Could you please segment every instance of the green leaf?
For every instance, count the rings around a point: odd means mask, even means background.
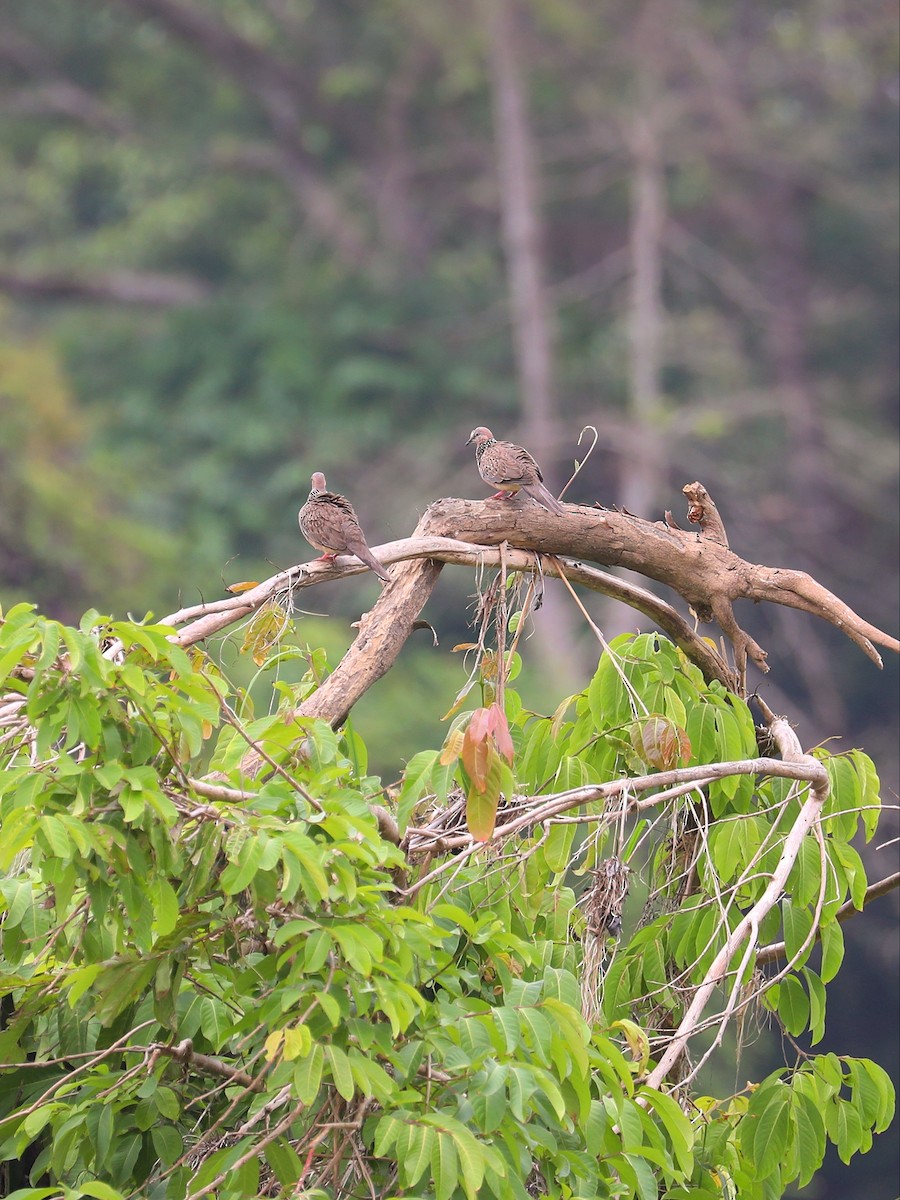
[[[47,814],[41,818],[40,831],[42,836],[46,841],[52,854],[57,858],[66,859],[70,857],[72,852],[72,845],[63,823],[55,815]]]
[[[151,960],[123,960],[104,967],[96,977],[94,989],[96,997],[95,1014],[102,1024],[108,1025],[130,1004],[137,1002],[155,974],[157,963]]]
[[[318,1095],[321,1083],[325,1058],[323,1047],[317,1043],[314,1043],[309,1054],[304,1058],[297,1060],[294,1065],[293,1074],[294,1084],[298,1099],[308,1105],[312,1104]]]
[[[747,835],[745,818],[722,818],[712,826],[709,836],[709,846],[711,858],[722,883],[728,883],[736,877],[739,868],[747,862],[757,847]]]
[[[13,669],[20,665],[28,653],[35,640],[35,634],[33,630],[28,628],[13,637],[0,655],[0,686],[8,679]]]
[[[259,867],[267,839],[260,836],[250,838],[243,842],[236,859],[227,865],[220,876],[220,886],[226,895],[233,895],[246,889],[253,880]]]
[[[497,1006],[492,1011],[492,1017],[503,1039],[504,1048],[507,1054],[514,1054],[519,1047],[520,1037],[520,1025],[518,1012],[514,1008],[502,1006]]]
[[[552,996],[546,996],[541,1003],[541,1007],[548,1013],[555,1028],[556,1035],[563,1039],[565,1047],[576,1073],[583,1078],[588,1077],[589,1067],[588,1047],[590,1040],[590,1031],[580,1012],[571,1005],[563,1002]]]
[[[656,1114],[666,1131],[679,1169],[688,1178],[693,1172],[693,1130],[687,1117],[676,1101],[669,1096],[650,1088],[643,1088],[640,1093],[640,1098],[645,1101]]]
[[[876,1063],[866,1058],[855,1060],[858,1068],[868,1076],[873,1084],[878,1096],[878,1104],[873,1125],[875,1132],[881,1133],[890,1127],[894,1117],[896,1101],[893,1084],[887,1072]]]
[[[378,1121],[375,1127],[373,1150],[376,1157],[384,1159],[395,1143],[404,1123],[397,1116],[388,1113],[382,1116]]]
[[[757,1178],[762,1179],[774,1173],[785,1157],[791,1136],[790,1090],[778,1080],[773,1085],[761,1087],[753,1096],[744,1122],[749,1122],[749,1147],[747,1137],[742,1136],[742,1145],[749,1154]]]
[[[347,1101],[351,1100],[355,1092],[355,1087],[349,1061],[344,1051],[334,1044],[325,1046],[325,1055],[330,1065],[332,1077],[337,1091],[342,1098]]]
[[[552,998],[563,1003],[577,1019],[581,1021],[581,990],[579,982],[570,970],[558,967],[547,967],[543,974],[543,995],[546,1001]]]
[[[813,945],[811,934],[813,922],[812,913],[806,907],[799,907],[789,899],[785,899],[782,904],[785,947],[787,958],[794,966],[798,966],[808,957]],[[800,951],[806,942],[805,950]]]
[[[457,1151],[453,1139],[438,1129],[431,1155],[431,1181],[435,1191],[436,1200],[449,1200],[456,1188],[459,1181]]]
[[[835,920],[821,926],[820,931],[822,951],[820,977],[823,984],[828,984],[837,974],[844,958],[844,938],[841,925]]]
[[[836,1100],[831,1103],[835,1105],[833,1122],[829,1126],[829,1132],[837,1146],[839,1158],[847,1165],[860,1148],[863,1138],[863,1125],[859,1110],[852,1101]]]
[[[815,1057],[812,1061],[814,1072],[826,1089],[826,1094],[830,1096],[839,1094],[844,1082],[844,1076],[840,1059],[833,1052]]]
[[[404,772],[402,785],[397,807],[397,818],[401,833],[405,831],[415,806],[425,795],[430,784],[432,772],[438,763],[440,756],[438,751],[427,750],[416,753],[409,761]]]
[[[561,873],[567,870],[576,829],[575,824],[551,824],[546,840],[542,847],[542,851],[545,863],[550,870],[555,873]]]
[[[692,705],[688,710],[686,732],[691,746],[694,761],[699,764],[709,763],[717,761],[719,748],[716,723],[715,710],[711,704],[705,702]]]
[[[616,1110],[622,1147],[624,1151],[637,1151],[642,1147],[644,1140],[643,1124],[641,1118],[641,1110],[634,1101],[626,1097],[613,1097]]]
[[[154,916],[157,934],[162,937],[172,932],[177,923],[179,914],[179,906],[177,894],[168,881],[161,876],[157,876],[153,881],[149,891],[154,911]]]
[[[86,1196],[93,1197],[97,1200],[126,1200],[122,1193],[104,1182],[97,1180],[92,1180],[87,1182],[81,1181],[78,1185],[81,1195]]]
[[[0,871],[7,872],[16,856],[30,844],[38,827],[38,819],[35,813],[24,807],[18,807],[5,817],[0,825]],[[40,776],[36,775],[32,777],[35,788],[40,783]]]
[[[659,1192],[656,1178],[646,1157],[638,1153],[625,1153],[623,1157],[631,1167],[640,1200],[658,1200]]]
[[[797,1037],[806,1029],[810,1018],[810,1004],[807,995],[798,979],[792,975],[787,975],[781,980],[778,1001],[778,1014],[787,1032]]]
[[[829,832],[835,832],[844,842],[852,839],[858,826],[859,810],[862,800],[862,790],[860,778],[849,755],[827,755],[823,761],[829,776],[830,790],[825,806],[824,813],[826,818],[825,827]]]
[[[68,989],[68,999],[70,1006],[74,1008],[78,1000],[92,985],[97,977],[103,969],[102,964],[94,963],[72,971],[62,985]]]
[[[632,703],[624,680],[622,667],[614,660],[618,657],[615,650],[611,649],[602,655],[597,669],[588,687],[587,695],[590,711],[594,724],[598,730],[608,729],[623,724],[632,717]]]
[[[290,1143],[280,1138],[266,1146],[265,1151],[266,1158],[282,1187],[290,1190],[298,1180],[305,1166],[296,1151]]]
[[[306,1058],[312,1051],[312,1036],[308,1026],[301,1023],[269,1035],[273,1039],[280,1038],[283,1048],[283,1056],[286,1061],[291,1062],[301,1058]]]
[[[860,1116],[864,1128],[871,1128],[877,1124],[882,1110],[883,1092],[875,1077],[867,1071],[860,1060],[849,1059],[848,1064],[853,1102]]]
[[[519,1009],[519,1017],[522,1028],[528,1031],[530,1048],[537,1058],[544,1066],[549,1064],[553,1032],[550,1022],[539,1009],[528,1006]]]
[[[212,996],[203,996],[200,1001],[200,1021],[202,1032],[214,1049],[221,1049],[230,1034],[233,1023],[233,1019],[228,1008],[223,1002]]]
[[[177,1129],[167,1123],[151,1127],[151,1134],[154,1150],[157,1156],[166,1167],[170,1166],[180,1158],[184,1150],[183,1140]]]
[[[815,838],[808,836],[801,842],[797,858],[788,878],[787,889],[792,896],[794,903],[799,907],[812,904],[817,901],[821,890],[821,871],[822,865],[820,848]]]
[[[455,1145],[462,1174],[462,1182],[467,1195],[476,1200],[483,1181],[485,1164],[482,1144],[463,1126],[453,1128],[450,1132]]]
[[[51,1197],[58,1198],[60,1194],[58,1187],[38,1188],[29,1188],[19,1189],[8,1194],[6,1200],[47,1200]]]
[[[797,1134],[797,1149],[799,1169],[799,1187],[805,1187],[822,1165],[825,1152],[825,1133],[824,1122],[817,1106],[807,1095],[795,1092],[792,1098],[792,1108]]]
[[[417,1124],[411,1126],[411,1135],[407,1155],[400,1164],[405,1184],[410,1187],[414,1186],[430,1165],[436,1139],[438,1135],[434,1129]]]
[[[802,972],[807,984],[809,996],[810,1015],[809,1026],[811,1033],[811,1046],[816,1044],[824,1037],[825,1027],[826,991],[823,982],[817,974],[804,966]]]
[[[866,841],[870,841],[876,831],[881,813],[881,786],[879,777],[874,764],[870,758],[859,749],[850,750],[850,757],[860,779],[861,787],[860,806]]]
[[[849,886],[851,898],[856,909],[862,912],[867,884],[865,869],[859,854],[853,847],[839,840],[833,840],[831,845],[845,872]]]

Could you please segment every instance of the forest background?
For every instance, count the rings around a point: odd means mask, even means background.
[[[408,535],[426,504],[440,495],[484,496],[465,437],[479,423],[529,446],[558,490],[597,432],[597,445],[566,498],[683,520],[681,485],[699,478],[713,494],[742,558],[806,570],[877,626],[895,629],[898,609],[898,35],[895,5],[879,0],[811,3],[561,0],[329,0],[7,0],[0,15],[0,377],[0,604],[29,600],[57,619],[77,621],[85,609],[156,616],[309,557],[294,520],[315,469],[353,500],[372,543]],[[881,675],[835,629],[771,605],[740,616],[778,668],[757,683],[770,706],[796,720],[803,745],[863,746],[878,764],[890,806],[900,782],[896,662]],[[416,646],[354,713],[376,768],[395,778],[407,757],[444,736],[441,717],[459,686],[472,577],[448,571],[427,612],[442,644]],[[897,1077],[897,893],[854,924],[827,1039],[843,1052],[873,1055]],[[548,587],[519,689],[542,712],[586,683],[596,665],[596,644],[560,591]],[[377,584],[366,575],[332,590],[299,625],[301,639],[338,657]],[[886,1135],[866,1158],[817,1179],[817,1197],[844,1195],[850,1175],[871,1197],[894,1195],[895,1154]],[[587,600],[606,636],[637,627],[635,612]],[[873,879],[890,873],[897,850],[861,847]],[[886,813],[879,845],[897,833],[896,811]],[[239,641],[218,648],[237,673]]]

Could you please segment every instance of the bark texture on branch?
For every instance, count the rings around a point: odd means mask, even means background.
[[[319,717],[338,727],[364,692],[391,668],[439,577],[442,561],[477,561],[477,547],[510,546],[506,553],[514,569],[524,569],[516,550],[553,558],[537,560],[549,574],[561,570],[591,587],[592,568],[585,568],[584,562],[626,567],[673,588],[702,617],[715,619],[732,644],[737,675],[731,677],[715,652],[701,667],[708,678],[717,677],[740,689],[748,655],[765,671],[765,653],[739,626],[732,611],[735,599],[766,601],[800,609],[828,621],[849,636],[879,667],[882,662],[874,643],[899,651],[899,641],[868,623],[804,572],[747,563],[718,541],[624,513],[569,505],[565,516],[555,516],[526,499],[475,502],[447,497],[430,504],[410,539],[372,547],[379,560],[392,567],[392,580],[360,622],[358,636],[332,675],[294,711],[295,718]],[[345,557],[332,566],[302,566],[283,572],[239,597],[186,609],[167,618],[169,624],[191,623],[176,638],[182,644],[190,644],[247,615],[273,596],[364,569]],[[672,610],[671,633],[691,648],[689,627]],[[251,750],[241,766],[251,776],[260,769],[262,758]],[[621,596],[643,610],[641,597]],[[449,546],[439,539],[453,537]],[[473,546],[471,560],[465,547]]]
[[[392,666],[439,577],[442,562],[473,564],[496,560],[498,547],[504,542],[508,568],[521,571],[529,568],[528,553],[535,555],[534,569],[549,575],[564,572],[569,580],[611,594],[654,618],[700,667],[706,675],[740,691],[748,655],[764,671],[766,654],[739,626],[732,609],[738,599],[778,604],[816,615],[844,632],[879,667],[882,661],[875,644],[900,652],[899,640],[868,623],[823,586],[803,572],[746,562],[717,540],[621,512],[569,505],[565,516],[555,516],[525,498],[479,502],[446,497],[429,505],[411,538],[372,547],[378,559],[393,568],[392,581],[361,620],[357,638],[334,673],[297,710],[296,717],[320,717],[339,727],[359,697]],[[273,597],[290,596],[297,590],[365,571],[355,559],[342,557],[334,565],[302,564],[280,573],[241,595],[185,608],[164,618],[164,623],[183,627],[174,639],[181,645],[193,645],[249,615]],[[674,589],[703,621],[715,619],[733,647],[736,671],[732,673],[718,654],[698,637],[673,608],[642,590],[605,576],[590,564],[627,567]],[[244,767],[254,774],[261,764],[251,755]]]

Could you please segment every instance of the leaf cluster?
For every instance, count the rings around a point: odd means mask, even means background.
[[[484,847],[466,855],[435,849],[428,868],[381,835],[373,806],[391,803],[408,835],[451,799],[454,782],[488,796],[483,746],[494,746],[505,771],[493,817],[517,799],[673,767],[756,757],[755,729],[744,702],[703,680],[671,644],[656,636],[622,639],[602,658],[590,686],[549,718],[526,711],[515,693],[458,717],[456,731],[476,725],[469,747],[417,754],[393,798],[366,771],[363,739],[317,721],[295,722],[282,709],[258,717],[202,654],[186,655],[158,626],[109,621],[90,612],[78,630],[44,619],[22,604],[0,623],[0,1015],[0,1152],[9,1192],[18,1197],[197,1197],[402,1195],[428,1200],[620,1197],[773,1197],[814,1175],[831,1140],[846,1160],[890,1122],[894,1099],[884,1071],[866,1060],[808,1056],[737,1095],[719,1099],[647,1086],[647,1072],[738,914],[757,897],[801,799],[796,786],[779,778],[725,777],[638,817],[596,803],[503,838],[479,828]],[[788,970],[761,982],[748,962],[735,970],[792,1034],[824,1029],[825,989],[840,965],[843,940],[834,914],[848,896],[859,902],[867,881],[849,841],[860,819],[873,831],[878,782],[868,758],[827,758],[834,789],[823,821],[824,859],[811,838],[762,936],[785,939]],[[645,911],[615,938],[588,918],[592,890],[611,857],[644,881]],[[248,741],[264,747],[269,772],[250,782],[240,771]],[[595,986],[602,996],[596,1013],[586,1001]]]

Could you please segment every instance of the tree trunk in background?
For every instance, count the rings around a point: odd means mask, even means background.
[[[643,8],[636,32],[637,109],[626,136],[632,164],[630,199],[629,247],[631,268],[627,322],[629,361],[629,412],[630,436],[620,470],[619,503],[629,511],[651,520],[657,516],[656,508],[667,474],[667,459],[660,412],[660,381],[664,319],[662,296],[663,250],[666,216],[666,199],[661,137],[662,108],[659,93],[660,65],[657,41],[662,24],[661,9],[652,1]],[[638,627],[633,613],[609,605],[602,624],[608,639]]]
[[[556,443],[553,415],[553,319],[544,281],[537,159],[527,113],[526,88],[520,64],[516,7],[508,0],[483,0],[488,38],[488,50],[498,168],[499,197],[515,355],[523,413],[521,440],[542,464],[552,469]],[[573,612],[569,598],[554,586],[545,591],[542,619],[535,624],[535,642],[544,670],[553,681],[569,689],[583,686],[587,678],[576,651]],[[548,479],[551,489],[557,481]]]
[[[630,511],[647,518],[655,517],[654,506],[660,494],[666,471],[666,457],[660,422],[660,392],[661,346],[664,316],[661,297],[663,236],[666,216],[665,191],[657,115],[651,100],[635,117],[629,141],[633,164],[631,192],[630,248],[632,269],[627,319],[629,354],[629,403],[632,428],[631,452],[623,467],[620,501]]]
[[[775,179],[770,187],[765,221],[760,223],[760,233],[765,237],[767,285],[770,317],[766,329],[767,346],[774,384],[781,398],[789,448],[785,488],[792,502],[791,522],[802,530],[801,548],[827,544],[831,522],[823,421],[809,375],[808,362],[810,298],[806,243],[811,196],[802,186],[785,179]]]
[[[764,220],[759,223],[760,243],[765,246],[765,267],[769,306],[765,334],[772,380],[781,402],[786,438],[783,522],[791,526],[793,533],[781,532],[780,537],[792,541],[795,560],[804,571],[819,571],[826,565],[818,552],[834,545],[833,503],[828,484],[828,464],[823,417],[809,373],[808,354],[810,331],[810,284],[807,260],[807,235],[811,197],[806,188],[788,179],[775,178],[770,185]],[[808,694],[810,706],[819,724],[838,732],[846,722],[846,704],[834,677],[826,644],[814,628],[805,637],[787,638]],[[780,621],[783,629],[791,627],[789,622]]]

